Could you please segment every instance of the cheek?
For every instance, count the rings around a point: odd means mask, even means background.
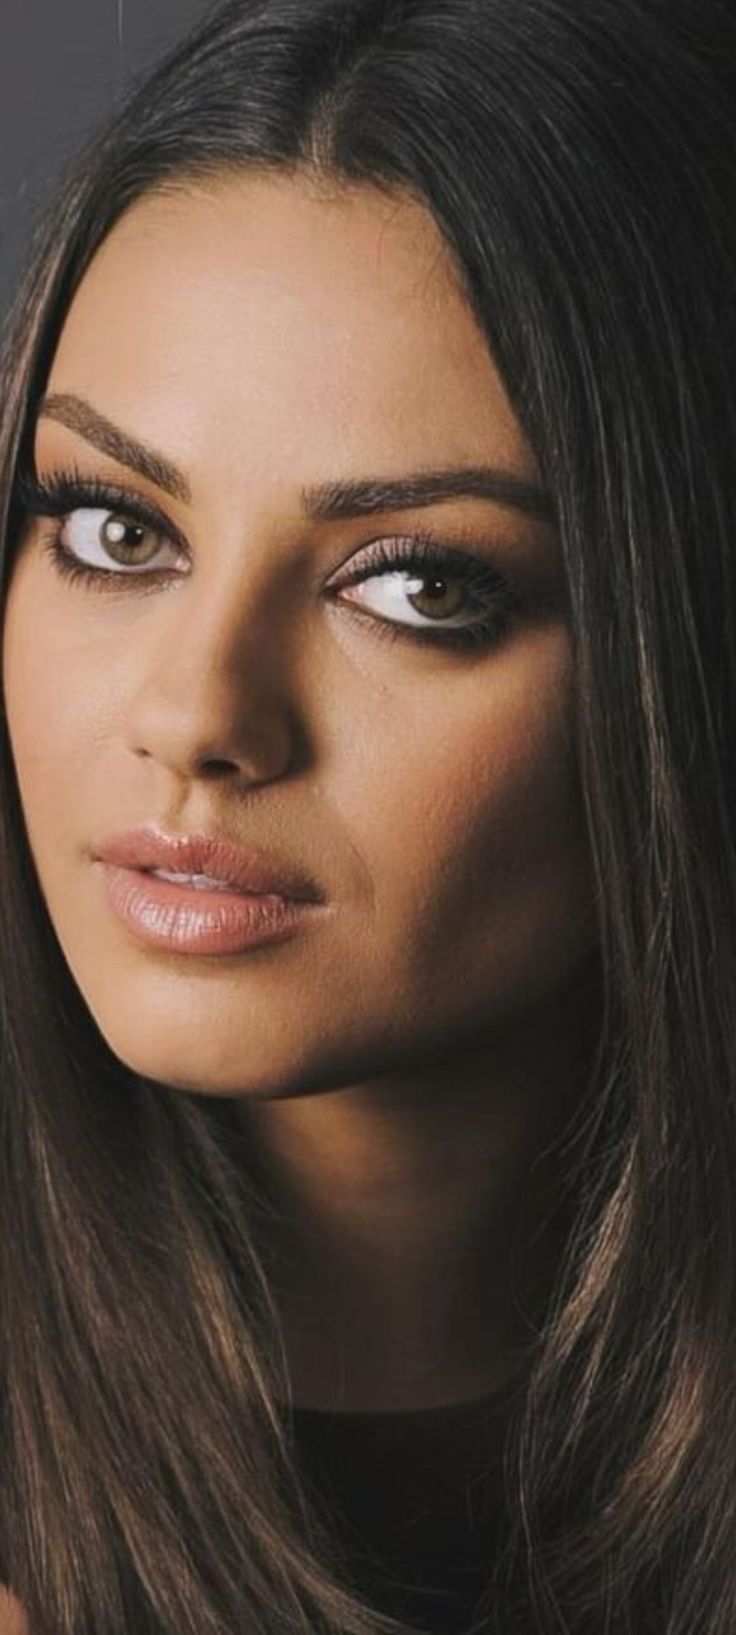
[[[385,737],[382,767],[370,800],[364,789],[363,816],[355,818],[375,888],[376,942],[391,942],[418,985],[435,988],[455,975],[461,986],[472,986],[475,971],[480,985],[542,974],[553,950],[559,968],[591,942],[594,932],[590,916],[592,884],[572,738],[573,696],[569,640],[564,630],[554,629],[502,664],[480,667],[469,685],[449,681],[444,698],[436,688],[427,691],[433,707]]]
[[[2,648],[3,688],[9,736],[29,837],[35,851],[49,831],[55,834],[63,825],[65,812],[79,800],[80,777],[86,757],[85,748],[91,735],[89,718],[95,707],[96,688],[87,681],[83,644],[73,641],[71,631],[60,625],[58,610],[42,592],[30,564],[22,559],[14,571],[5,605]]]
[[[33,578],[22,561],[13,571],[5,603],[2,642],[3,691],[8,729],[16,770],[22,787],[26,778],[32,782],[46,764],[46,753],[57,737],[53,715],[58,696],[58,677],[53,628],[41,617],[33,593]]]

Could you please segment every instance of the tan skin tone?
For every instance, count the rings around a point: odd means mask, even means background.
[[[318,522],[306,513],[301,491],[321,484],[490,465],[535,483],[540,474],[430,216],[410,198],[249,173],[139,201],[113,230],[81,282],[52,363],[46,392],[73,395],[177,466],[192,492],[177,499],[50,413],[38,416],[34,457],[41,478],[69,464],[153,502],[170,530],[147,536],[150,560],[111,593],[61,579],[42,544],[59,527],[69,548],[114,567],[83,517],[29,520],[11,577],[4,630],[3,674],[10,733],[30,843],[53,924],[77,984],[111,1049],[134,1070],[178,1091],[235,1095],[277,1211],[272,1247],[295,1401],[306,1406],[402,1410],[480,1396],[515,1372],[533,1333],[533,1313],[559,1245],[540,1225],[555,1181],[534,1165],[581,1095],[595,1032],[593,891],[573,756],[573,662],[561,552],[549,520],[477,493]],[[283,943],[228,957],[163,953],[142,944],[110,912],[90,850],[114,830],[151,820],[182,831],[212,827],[290,857],[319,881],[328,903],[316,922]],[[466,650],[442,644],[442,620],[484,612],[451,580],[433,602],[409,574],[391,601],[385,569],[341,589],[372,541],[426,534],[507,574],[524,605],[497,639]],[[420,620],[434,642],[406,635]]]

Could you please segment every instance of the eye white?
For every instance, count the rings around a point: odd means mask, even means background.
[[[90,566],[103,568],[118,574],[143,574],[156,560],[148,557],[140,563],[119,561],[104,548],[124,543],[130,527],[142,529],[145,534],[156,532],[148,525],[106,508],[79,507],[68,515],[61,532],[61,542],[73,557]],[[420,628],[439,628],[462,627],[473,622],[472,614],[461,613],[435,619],[410,605],[407,598],[419,594],[433,577],[447,583],[454,583],[453,577],[429,571],[419,576],[411,574],[408,569],[377,573],[350,587],[349,599],[357,599],[382,618]],[[76,522],[76,539],[68,538],[73,521]],[[106,542],[102,537],[103,528],[107,536]]]
[[[350,587],[349,599],[358,599],[381,617],[400,623],[426,628],[440,628],[461,627],[473,623],[473,610],[435,619],[410,605],[406,598],[421,593],[428,581],[434,578],[445,582],[445,575],[430,571],[420,576],[412,575],[409,571],[399,570],[377,574]],[[448,574],[446,583],[455,584],[454,579]]]
[[[142,573],[155,562],[155,557],[146,557],[140,562],[119,560],[110,554],[110,547],[125,545],[130,528],[141,529],[144,536],[155,535],[155,530],[148,525],[106,508],[79,507],[68,515],[61,529],[60,542],[71,555],[90,566],[97,567],[120,573]]]

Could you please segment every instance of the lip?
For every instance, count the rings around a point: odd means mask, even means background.
[[[320,904],[263,893],[249,893],[234,889],[211,890],[164,881],[149,873],[100,861],[108,902],[120,921],[139,940],[155,949],[182,954],[238,954],[259,945],[281,941],[302,930],[325,911]]]
[[[185,834],[169,833],[153,825],[120,831],[96,847],[93,855],[98,860],[122,869],[140,872],[157,869],[193,874],[205,874],[231,887],[234,894],[278,897],[287,902],[324,903],[324,894],[314,880],[296,866],[257,846],[241,847],[223,834],[208,834],[205,830]],[[209,893],[191,887],[188,894],[200,901]],[[179,893],[187,888],[172,884],[170,889]],[[152,880],[151,886],[165,886],[167,882]],[[217,892],[218,901],[225,894]]]

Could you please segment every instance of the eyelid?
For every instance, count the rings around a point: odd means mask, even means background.
[[[108,479],[85,476],[75,465],[56,468],[43,478],[22,470],[17,474],[14,486],[14,502],[30,515],[42,517],[62,517],[80,509],[105,509],[123,514],[166,536],[181,549],[188,552],[188,544],[182,533],[165,513],[152,501],[135,489]]]
[[[51,470],[43,479],[23,469],[17,473],[14,485],[14,502],[33,515],[55,517],[66,515],[77,509],[115,509],[167,536],[181,549],[190,552],[186,538],[166,514],[151,500],[134,488],[106,478],[85,476],[74,463]],[[479,543],[477,528],[470,529],[454,524],[451,529],[434,532],[417,529],[410,531],[395,526],[352,548],[348,556],[330,573],[363,575],[373,552],[377,553],[376,572],[381,567],[381,553],[387,545],[395,551],[443,551],[457,559],[458,564],[486,568],[490,578],[509,579],[490,552],[493,546]],[[369,556],[359,564],[355,562],[356,554]],[[341,583],[349,583],[348,578],[341,578]]]
[[[408,533],[395,530],[383,532],[354,551],[343,566],[339,582],[341,586],[355,582],[371,573],[390,572],[392,568],[419,566],[445,568],[449,562],[463,580],[474,578],[485,588],[491,585],[512,587],[512,579],[499,565],[496,556],[489,547],[483,548],[473,536],[469,546],[455,535],[418,530]]]
[[[493,547],[482,547],[472,533],[469,550],[443,532],[439,537],[426,533],[383,533],[355,548],[321,586],[340,601],[340,592],[374,579],[414,576],[461,582],[478,605],[480,617],[467,623],[428,620],[423,624],[366,610],[342,597],[349,611],[369,624],[377,636],[403,637],[436,649],[492,651],[527,601],[516,583],[499,567]],[[51,473],[44,479],[19,475],[12,497],[33,514],[66,521],[76,513],[101,511],[142,525],[170,543],[178,542],[190,560],[189,545],[156,506],[134,491],[99,478],[85,478],[75,469]],[[144,596],[181,573],[176,567],[157,568],[147,563],[101,565],[87,562],[70,547],[61,544],[61,529],[42,542],[57,572],[91,589],[120,592],[131,579],[143,581],[135,593]]]

